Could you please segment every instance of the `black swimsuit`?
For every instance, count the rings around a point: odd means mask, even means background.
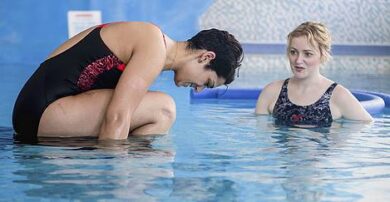
[[[326,91],[319,100],[312,104],[307,106],[300,106],[296,105],[289,100],[287,88],[289,79],[286,79],[283,84],[282,88],[277,101],[273,110],[273,115],[276,124],[291,125],[299,125],[322,126],[330,126],[333,120],[329,105],[329,101],[331,97],[332,93],[334,89],[337,85],[337,83],[331,84]]]
[[[40,66],[29,79],[22,89],[16,101],[13,112],[13,126],[16,133],[15,138],[22,141],[35,141],[36,139],[40,119],[47,106],[56,100],[63,97],[77,94],[94,89],[114,89],[126,65],[119,60],[105,44],[100,35],[100,31],[104,24],[94,29],[79,42],[62,53],[51,58],[40,64]]]

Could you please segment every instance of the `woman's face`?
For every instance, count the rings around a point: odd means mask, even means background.
[[[321,62],[321,54],[318,45],[312,46],[309,42],[306,36],[296,37],[292,38],[290,46],[288,50],[288,56],[292,72],[296,78],[306,78],[314,75],[319,74],[319,69]]]
[[[206,88],[212,88],[217,87],[225,83],[225,79],[217,76],[216,72],[210,69],[206,68],[207,63],[208,64],[209,60],[201,61],[201,58],[195,58],[188,62],[183,65],[180,69],[175,71],[175,78],[174,78],[176,86],[181,87],[192,87],[195,91],[199,92]]]

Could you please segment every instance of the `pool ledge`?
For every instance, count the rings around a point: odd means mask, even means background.
[[[195,92],[192,88],[190,91],[190,100],[209,99],[247,99],[245,100],[252,99],[256,100],[261,92],[262,88],[249,88],[223,89],[218,88],[214,89],[206,89],[199,93]],[[377,114],[382,112],[386,107],[389,108],[390,106],[390,95],[383,93],[373,92],[362,90],[351,90],[352,94],[356,97],[365,109],[371,114]]]

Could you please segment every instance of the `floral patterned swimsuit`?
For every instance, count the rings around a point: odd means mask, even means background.
[[[337,85],[337,83],[331,84],[321,98],[314,103],[310,105],[304,106],[300,106],[293,103],[289,100],[287,88],[289,80],[290,79],[286,79],[283,84],[282,88],[277,101],[273,110],[273,115],[276,124],[289,125],[299,125],[322,126],[330,126],[333,120],[329,105],[329,101],[331,97],[332,93],[334,89]]]

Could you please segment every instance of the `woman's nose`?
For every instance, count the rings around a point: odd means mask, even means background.
[[[196,92],[200,92],[206,87],[202,86],[196,86],[195,89]]]
[[[295,62],[298,63],[298,64],[303,62],[303,58],[302,54],[298,54],[296,58]]]

